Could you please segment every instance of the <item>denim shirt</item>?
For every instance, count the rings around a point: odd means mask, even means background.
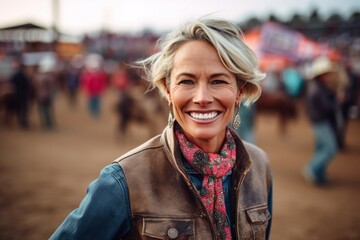
[[[131,211],[127,185],[124,173],[119,164],[114,163],[105,167],[101,172],[99,178],[92,182],[89,186],[86,194],[79,207],[70,213],[64,221],[49,239],[53,240],[58,239],[60,240],[69,239],[100,239],[104,240],[111,239],[120,239],[130,231],[131,227]],[[202,187],[202,176],[193,169],[188,163],[183,161],[185,169],[189,175],[192,182],[198,190]],[[229,192],[230,188],[231,171],[223,179],[223,190],[225,197],[227,214],[230,215],[230,196]],[[268,206],[271,214],[272,211],[272,187],[270,190]],[[267,240],[269,237],[271,222],[269,222],[267,233]]]

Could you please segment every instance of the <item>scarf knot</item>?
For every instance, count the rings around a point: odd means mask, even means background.
[[[229,129],[226,132],[225,142],[220,152],[221,153],[206,153],[193,143],[189,142],[179,127],[175,128],[175,133],[179,143],[180,149],[187,162],[198,172],[204,177],[200,191],[201,200],[213,221],[215,231],[217,235],[215,239],[231,239],[231,231],[226,215],[226,209],[222,184],[222,177],[226,175],[232,168],[235,162],[236,154],[235,141]]]

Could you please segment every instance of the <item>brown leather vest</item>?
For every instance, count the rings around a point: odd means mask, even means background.
[[[182,165],[180,152],[173,134],[173,128],[166,128],[163,133],[129,152],[115,161],[120,164],[124,171],[129,191],[132,216],[132,230],[125,239],[209,239],[215,239],[213,227],[211,220],[202,204],[198,193]],[[265,239],[265,232],[270,216],[267,205],[271,179],[271,175],[266,156],[263,151],[253,145],[247,144],[236,138],[237,150],[237,162],[233,169],[231,198],[233,212],[232,221],[236,234],[232,239]]]

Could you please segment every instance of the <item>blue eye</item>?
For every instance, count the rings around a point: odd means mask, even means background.
[[[190,85],[194,84],[192,80],[185,79],[180,81],[179,82],[178,84],[180,85],[182,84],[186,85]]]
[[[226,84],[228,83],[224,80],[222,80],[216,79],[218,80],[213,80],[211,83],[215,85],[222,84]]]

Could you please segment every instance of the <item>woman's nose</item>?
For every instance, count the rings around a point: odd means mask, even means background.
[[[195,94],[193,98],[193,102],[201,105],[205,105],[210,103],[213,101],[213,97],[210,90],[206,84],[199,84],[196,89],[195,92]]]

